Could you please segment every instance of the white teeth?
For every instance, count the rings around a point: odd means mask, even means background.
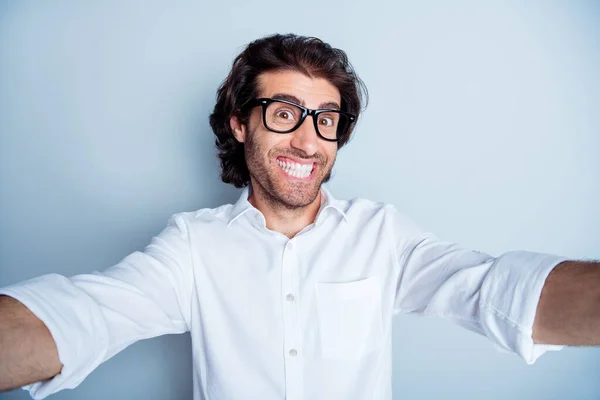
[[[313,164],[304,165],[294,162],[285,161],[277,160],[277,162],[284,171],[289,175],[298,178],[307,178],[311,173],[313,168]]]

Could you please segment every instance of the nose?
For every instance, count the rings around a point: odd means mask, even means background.
[[[307,116],[307,117],[300,126],[295,131],[291,133],[292,137],[290,144],[293,147],[303,151],[307,156],[313,156],[317,152],[318,148],[318,141],[319,139],[317,133],[313,124],[313,116]]]

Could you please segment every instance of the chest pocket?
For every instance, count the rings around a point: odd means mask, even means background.
[[[381,289],[378,275],[357,281],[340,283],[330,283],[316,282],[315,288],[321,350],[322,357],[326,359],[339,359],[350,360],[359,358],[381,347],[383,339],[383,329]]]

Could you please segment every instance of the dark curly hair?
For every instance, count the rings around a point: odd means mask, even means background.
[[[210,125],[216,137],[215,141],[221,166],[221,178],[223,182],[230,183],[239,188],[247,186],[250,181],[250,175],[245,161],[244,145],[235,139],[230,126],[230,118],[235,115],[242,124],[247,124],[251,110],[246,106],[258,95],[257,78],[261,73],[277,70],[288,70],[297,71],[308,76],[326,79],[340,91],[341,99],[341,109],[358,117],[363,99],[367,100],[368,95],[366,86],[354,71],[345,52],[335,48],[315,37],[308,37],[291,34],[275,34],[251,42],[235,59],[230,73],[218,89],[216,103],[213,112],[210,116]],[[344,138],[337,143],[339,149],[349,141],[354,125],[352,125],[350,130]]]

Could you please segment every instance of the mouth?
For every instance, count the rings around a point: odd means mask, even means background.
[[[290,178],[298,180],[310,180],[314,174],[316,170],[316,162],[305,163],[301,163],[295,160],[290,159],[285,157],[277,157],[276,162],[284,173]]]

